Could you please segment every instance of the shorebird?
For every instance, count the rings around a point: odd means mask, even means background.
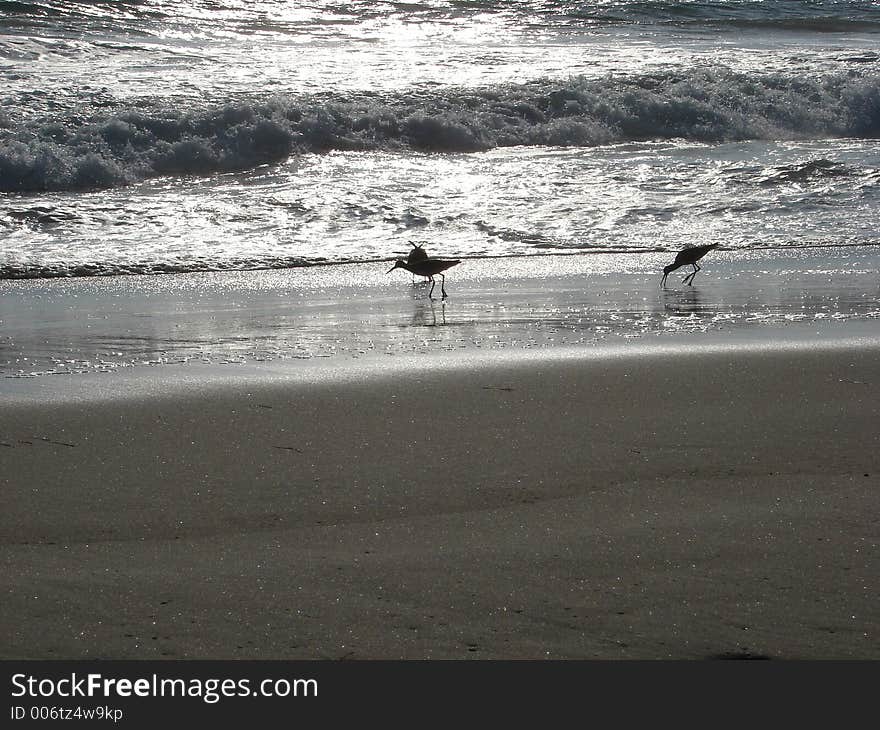
[[[413,247],[407,257],[407,263],[412,264],[429,258],[427,253],[423,247],[423,244],[419,244],[409,240],[410,245]],[[415,283],[415,278],[413,273],[413,283]]]
[[[432,258],[429,257],[413,263],[399,259],[395,263],[395,265],[385,273],[390,273],[398,268],[402,268],[416,275],[423,276],[430,280],[432,285],[428,295],[430,299],[435,286],[434,276],[439,275],[441,278],[441,285],[442,299],[448,296],[445,290],[445,276],[442,272],[461,262],[459,260]]]
[[[664,287],[669,273],[683,266],[690,265],[695,269],[683,279],[683,283],[687,283],[691,285],[694,277],[701,268],[696,262],[711,250],[717,247],[718,243],[688,247],[678,252],[673,263],[664,268],[660,286]]]
[[[408,241],[413,248],[409,253],[407,259],[407,263],[414,263],[429,258],[429,257],[422,244],[416,243],[412,241]]]

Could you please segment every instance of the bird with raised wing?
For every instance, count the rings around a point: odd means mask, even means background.
[[[398,259],[393,267],[386,273],[390,273],[398,268],[404,269],[416,275],[423,276],[427,278],[431,283],[431,288],[427,297],[432,298],[432,294],[435,286],[435,281],[434,277],[438,275],[441,277],[441,292],[444,299],[448,296],[445,290],[445,276],[442,272],[461,262],[459,260],[432,258],[429,257],[422,260],[411,263],[402,259]]]
[[[430,258],[424,248],[424,244],[411,241],[408,241],[413,248],[409,253],[407,259],[407,263],[413,263]]]
[[[673,263],[664,268],[660,286],[664,287],[669,273],[683,266],[692,265],[694,270],[683,279],[683,283],[692,284],[694,277],[702,268],[696,263],[711,250],[717,247],[720,244],[715,243],[704,245],[687,247],[678,252]]]
[[[424,248],[424,244],[412,241],[408,241],[413,248],[412,248],[407,257],[407,263],[412,264],[430,258]],[[413,283],[415,283],[415,276],[413,273]]]

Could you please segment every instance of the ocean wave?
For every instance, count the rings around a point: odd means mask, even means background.
[[[515,18],[518,22],[539,21],[547,26],[562,25],[580,22],[591,24],[647,24],[668,23],[683,24],[706,23],[821,30],[880,25],[875,2],[838,0],[775,0],[771,3],[745,0],[595,0],[587,4],[581,0],[429,0],[425,2],[389,2],[385,0],[364,1],[354,4],[310,2],[300,4],[294,17],[312,22],[349,24],[392,18],[410,22],[451,21],[495,14]],[[237,29],[286,29],[290,10],[275,0],[254,0],[248,3],[218,0],[192,0],[186,3],[162,0],[6,0],[1,4],[8,22],[18,19],[81,21],[126,20],[141,19],[156,23],[203,22],[207,20]]]
[[[728,27],[732,30],[753,28],[758,29],[827,32],[839,32],[857,30],[872,30],[880,28],[876,2],[849,2],[842,0],[815,0],[809,3],[798,0],[775,0],[771,2],[752,2],[740,0],[714,0],[709,2],[690,0],[633,0],[629,2],[602,1],[592,4],[564,1],[545,3],[544,12],[593,22],[601,25],[613,23],[653,25],[706,26],[717,30]]]
[[[750,164],[736,165],[724,168],[721,172],[728,182],[738,186],[766,188],[795,185],[802,186],[820,185],[822,189],[827,190],[829,185],[839,185],[840,191],[851,191],[855,189],[875,188],[880,175],[880,170],[868,165],[849,163],[822,158],[816,158],[785,165],[765,166],[758,164]],[[738,210],[743,201],[738,201],[732,209]]]
[[[860,174],[860,171],[850,166],[825,159],[817,159],[797,164],[780,166],[758,178],[758,184],[762,186],[772,186],[784,184],[802,183],[817,179],[844,178],[854,177]]]
[[[429,93],[327,95],[242,102],[206,109],[179,109],[157,103],[150,108],[122,109],[108,114],[95,106],[92,116],[15,123],[13,114],[7,113],[0,128],[0,192],[22,192],[105,188],[129,184],[149,177],[202,175],[241,170],[282,161],[295,154],[363,150],[468,153],[510,146],[595,146],[625,142],[680,139],[707,143],[761,139],[871,138],[880,136],[880,77],[856,72],[818,78],[781,74],[750,76],[719,69],[624,78],[551,80],[478,89],[447,89]]]
[[[232,271],[285,269],[319,265],[333,262],[317,259],[308,260],[301,257],[235,257],[226,259],[197,258],[150,262],[54,262],[50,263],[10,262],[0,265],[0,280],[15,280],[107,276],[172,274]]]

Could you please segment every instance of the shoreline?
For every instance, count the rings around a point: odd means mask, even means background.
[[[151,269],[149,265],[131,265],[129,269],[144,268],[143,272],[134,270],[87,274],[71,274],[65,273],[29,276],[0,277],[0,282],[68,280],[137,276],[175,276],[225,274],[243,274],[345,266],[363,266],[373,264],[393,263],[397,258],[405,258],[405,253],[394,256],[332,261],[328,260],[305,260],[298,264],[292,263],[276,266],[271,265],[239,268],[196,268],[177,271],[173,270]],[[676,254],[679,248],[666,248],[568,249],[546,247],[530,253],[482,254],[469,255],[461,254],[447,254],[443,257],[475,262],[512,259],[535,259],[547,257],[633,256],[638,254],[654,258],[658,254]],[[765,253],[792,253],[805,250],[869,249],[880,245],[880,243],[857,242],[828,244],[818,243],[802,244],[795,246],[775,245],[747,248],[718,247],[717,252],[722,253],[758,254]]]
[[[32,398],[0,410],[5,507],[1,520],[3,658],[709,658],[721,656],[876,659],[880,616],[876,609],[880,423],[880,347],[865,341],[861,346],[679,349],[670,354],[634,347],[630,356],[482,358],[483,366],[444,367],[440,357],[410,357],[400,369],[371,377],[312,379],[295,377],[198,380],[174,392],[159,380],[108,400]]]
[[[447,273],[447,300],[429,300],[425,283],[411,283],[411,276],[364,264],[273,271],[38,280],[0,283],[0,378],[103,372],[180,364],[242,363],[252,365],[317,360],[341,361],[369,356],[431,355],[454,351],[517,350],[605,347],[627,339],[648,341],[679,337],[776,338],[779,331],[812,326],[829,336],[848,328],[867,329],[880,318],[880,247],[865,247],[849,250],[740,254],[714,251],[692,288],[674,282],[666,289],[659,288],[660,272],[670,255],[550,256],[464,262]]]
[[[175,277],[195,275],[242,275],[341,267],[360,267],[378,264],[392,263],[399,258],[406,258],[406,252],[386,256],[347,260],[315,260],[281,266],[265,266],[249,268],[198,268],[176,271],[172,270],[150,269],[148,264],[132,265],[143,267],[145,271],[124,271],[103,273],[0,278],[0,283],[36,282],[62,280],[70,281],[115,278],[144,277]],[[634,256],[655,259],[659,256],[675,255],[684,245],[676,247],[571,249],[546,247],[527,253],[475,254],[471,255],[445,252],[436,255],[433,251],[443,248],[430,241],[422,240],[420,245],[428,245],[432,252],[430,256],[441,258],[456,258],[464,261],[473,262],[574,257],[588,259],[594,256]],[[759,257],[763,255],[787,255],[796,256],[800,252],[826,252],[847,251],[851,249],[870,251],[880,248],[880,242],[860,241],[849,243],[810,243],[794,245],[767,245],[756,247],[740,247],[720,246],[715,250],[716,254],[738,254],[745,257]]]

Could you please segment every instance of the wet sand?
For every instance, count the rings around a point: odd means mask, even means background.
[[[338,366],[360,358],[476,352],[556,350],[561,346],[585,349],[636,342],[662,343],[672,337],[717,336],[727,341],[772,339],[796,325],[816,328],[807,336],[819,341],[846,324],[876,329],[880,320],[880,248],[874,247],[753,251],[712,251],[691,288],[680,284],[687,271],[674,271],[665,290],[659,287],[662,266],[672,260],[672,254],[602,254],[465,260],[447,273],[448,300],[428,300],[428,287],[401,270],[388,274],[388,261],[271,271],[17,281],[0,281],[0,377],[105,372],[187,363],[243,365],[322,362]]]
[[[752,656],[779,658],[878,658],[880,654],[880,560],[880,345],[876,336],[849,337],[843,323],[834,338],[763,337],[763,343],[676,341],[659,348],[644,340],[617,349],[553,348],[528,353],[476,351],[365,359],[347,365],[153,368],[141,375],[100,374],[5,380],[0,417],[0,637],[0,658],[700,658]]]

